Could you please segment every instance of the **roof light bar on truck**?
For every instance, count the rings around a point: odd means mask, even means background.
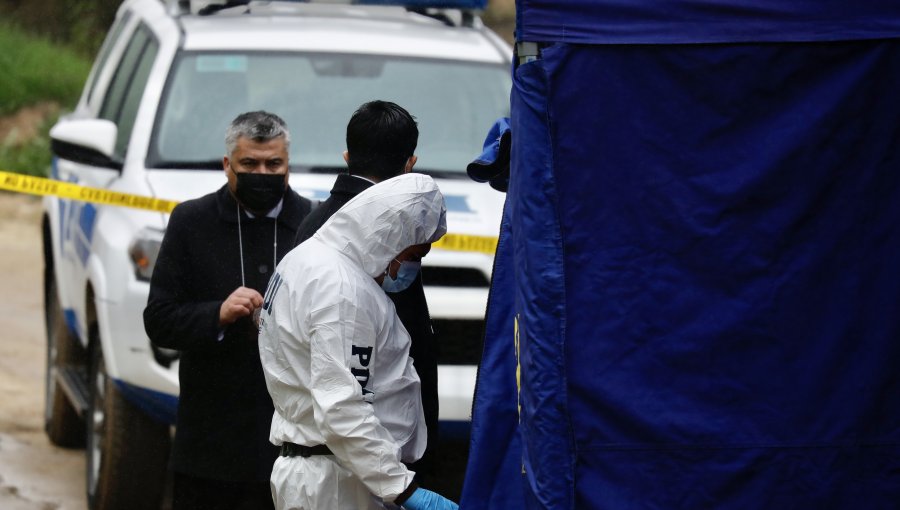
[[[169,4],[170,10],[173,14],[182,14],[195,13],[200,14],[211,13],[223,9],[256,3],[327,3],[334,4],[399,6],[412,10],[433,8],[438,9],[483,10],[487,7],[487,0],[321,0],[317,1],[303,0],[278,0],[257,2],[252,0],[164,0]]]
[[[482,10],[486,8],[487,4],[487,0],[355,0],[348,3],[363,5],[386,5],[401,6],[409,8],[441,8],[464,9],[475,9]],[[295,2],[300,0],[285,0]]]

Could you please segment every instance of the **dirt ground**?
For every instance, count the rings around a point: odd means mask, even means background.
[[[82,510],[86,508],[84,493],[84,450],[66,450],[51,446],[43,432],[44,375],[46,346],[43,323],[42,268],[39,222],[41,203],[38,197],[0,192],[0,266],[4,274],[0,277],[0,298],[6,302],[0,309],[0,510],[51,510],[55,509]]]

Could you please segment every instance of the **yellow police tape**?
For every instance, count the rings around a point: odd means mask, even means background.
[[[47,195],[93,203],[142,209],[166,213],[170,213],[179,202],[84,186],[50,179],[0,171],[0,189],[42,196]],[[478,252],[491,255],[495,253],[498,241],[497,237],[466,235],[448,233],[432,245],[435,248],[453,251]]]
[[[178,202],[90,187],[44,178],[4,172],[0,171],[0,189],[36,195],[50,195],[70,199],[107,205],[121,206],[161,212],[167,213],[172,211]]]
[[[465,235],[448,233],[436,242],[431,247],[446,250],[484,253],[490,255],[494,255],[498,242],[497,237]]]

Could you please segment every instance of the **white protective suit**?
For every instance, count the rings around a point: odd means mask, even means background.
[[[269,440],[276,445],[288,442],[306,446],[325,444],[335,455],[278,457],[270,480],[277,509],[346,510],[397,508],[391,502],[411,484],[414,474],[400,461],[413,462],[424,453],[426,438],[418,376],[408,355],[411,339],[397,316],[392,302],[375,280],[401,251],[410,246],[437,241],[446,231],[444,199],[431,177],[420,174],[406,174],[369,187],[342,207],[314,235],[283,258],[269,284],[260,316],[260,353],[267,386],[275,407]]]

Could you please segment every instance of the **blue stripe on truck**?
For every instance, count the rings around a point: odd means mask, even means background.
[[[175,420],[178,401],[178,397],[149,389],[129,384],[117,379],[113,379],[119,390],[127,400],[153,419],[157,421],[171,425],[175,425]]]

